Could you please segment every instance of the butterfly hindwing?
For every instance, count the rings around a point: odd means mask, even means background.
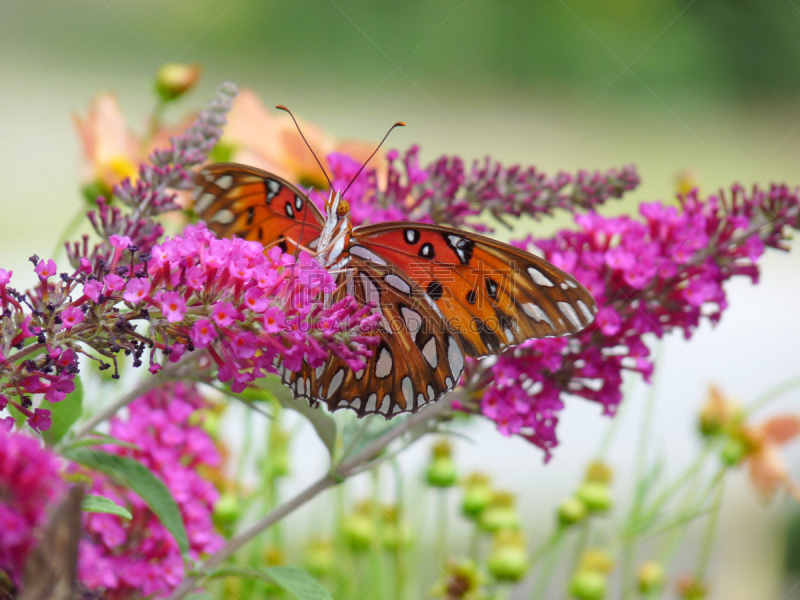
[[[475,358],[496,354],[528,339],[566,335],[581,330],[593,320],[597,309],[592,297],[575,279],[544,260],[511,246],[479,235],[441,226],[392,222],[357,228],[354,233],[356,241],[379,259],[391,264],[404,273],[429,295],[458,335],[465,352]]]
[[[390,266],[371,263],[354,255],[349,269],[339,276],[339,286],[332,303],[349,294],[361,305],[375,303],[382,316],[377,333],[379,341],[364,369],[355,372],[339,357],[332,357],[321,367],[313,369],[305,362],[299,374],[279,369],[286,383],[291,387],[296,397],[304,397],[314,402],[323,401],[332,410],[351,408],[361,416],[379,412],[388,418],[403,412],[414,412],[456,386],[464,368],[464,355],[455,332],[451,329],[443,315],[417,284]]]
[[[246,239],[258,241],[268,248],[278,245],[285,251],[292,252],[298,243],[311,249],[319,236],[324,220],[320,211],[308,198],[306,194],[282,178],[256,168],[232,163],[217,163],[203,167],[195,176],[195,210],[211,229],[220,237],[242,236]]]

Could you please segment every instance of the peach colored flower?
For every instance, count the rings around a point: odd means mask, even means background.
[[[110,93],[100,93],[91,100],[85,119],[75,114],[73,120],[81,141],[84,153],[88,161],[83,177],[84,183],[97,182],[109,193],[117,183],[128,177],[135,179],[138,175],[138,166],[147,160],[148,155],[155,149],[168,147],[171,137],[180,133],[187,128],[195,116],[191,114],[180,126],[174,127],[161,125],[152,135],[145,139],[132,132],[122,111],[116,96]]]
[[[725,433],[733,434],[735,428],[741,425],[744,415],[741,404],[725,396],[717,386],[713,384],[709,386],[707,399],[701,410],[699,423],[701,432],[705,435],[713,436]]]
[[[790,480],[788,467],[780,451],[781,446],[800,435],[800,416],[788,414],[773,417],[756,426],[745,426],[742,430],[742,434],[748,446],[749,450],[745,459],[748,464],[748,473],[751,481],[762,499],[767,503],[781,489],[786,489],[800,502],[800,486]]]
[[[270,111],[252,90],[242,89],[233,102],[232,109],[228,115],[228,123],[223,141],[234,149],[232,160],[267,170],[295,183],[318,189],[328,189],[327,181],[288,114],[281,111]],[[375,144],[353,140],[341,141],[314,124],[298,118],[298,122],[306,138],[327,171],[331,171],[326,157],[332,152],[344,153],[359,161],[365,161],[375,148]],[[374,160],[373,167],[386,168],[380,152]]]

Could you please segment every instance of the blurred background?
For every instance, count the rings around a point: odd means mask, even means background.
[[[391,123],[403,119],[409,126],[392,134],[388,146],[400,149],[419,143],[424,163],[445,152],[471,159],[487,155],[507,163],[534,164],[547,172],[604,169],[635,163],[643,180],[638,190],[603,209],[607,214],[634,211],[638,201],[673,198],[679,176],[690,173],[704,193],[735,183],[800,182],[800,3],[747,0],[567,0],[552,2],[457,0],[380,3],[357,0],[308,1],[200,0],[171,2],[107,0],[0,0],[0,254],[3,268],[14,269],[17,283],[33,283],[27,257],[34,253],[48,258],[65,226],[84,206],[78,189],[84,163],[72,120],[101,89],[115,92],[130,124],[141,131],[155,103],[154,75],[166,62],[200,63],[205,71],[201,83],[165,118],[177,120],[187,110],[200,108],[220,82],[230,79],[257,92],[268,106],[281,103],[341,138],[379,139]],[[759,286],[736,280],[728,287],[730,308],[717,328],[704,327],[689,343],[673,337],[659,347],[655,446],[674,473],[696,452],[695,419],[710,381],[745,402],[800,371],[800,251],[766,256]],[[609,422],[595,405],[575,400],[564,410],[556,456],[546,467],[539,451],[521,440],[502,438],[490,424],[477,424],[468,433],[475,443],[458,441],[455,454],[462,468],[491,471],[498,485],[517,491],[531,540],[542,538],[554,506],[574,489]],[[713,565],[712,597],[734,599],[800,597],[785,567],[786,507],[762,508],[743,479],[728,497]],[[629,408],[610,457],[617,471],[616,491],[622,499],[628,494],[645,385],[634,385]],[[286,493],[316,478],[325,467],[323,452],[310,434],[295,436],[292,475]],[[404,457],[408,480],[422,471],[428,449],[420,446]],[[771,405],[765,415],[800,406],[800,392],[794,391]],[[565,220],[520,228],[544,236]],[[292,522],[302,536],[315,524],[301,513]],[[795,477],[800,478],[800,452],[790,448]],[[419,492],[419,512],[434,510]]]

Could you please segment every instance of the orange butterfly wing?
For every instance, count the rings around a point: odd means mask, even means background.
[[[239,236],[249,240],[259,241],[267,248],[277,245],[287,252],[292,252],[298,243],[312,250],[324,223],[323,215],[306,194],[284,179],[259,169],[232,163],[217,163],[203,167],[195,176],[194,210],[219,237]]]
[[[299,372],[288,371],[278,364],[277,370],[296,397],[308,399],[313,405],[323,402],[331,409],[352,408],[361,416],[378,412],[389,418],[403,412],[413,412],[454,388],[463,372],[467,355],[476,358],[497,354],[528,339],[566,335],[579,331],[592,322],[598,309],[591,295],[574,278],[542,259],[491,238],[443,226],[416,223],[390,222],[355,228],[347,249],[349,263],[336,275],[337,287],[332,303],[349,294],[362,306],[374,301],[383,316],[378,333],[380,341],[364,369],[355,373],[342,359],[334,356],[316,370],[304,362]],[[285,180],[263,171],[242,165],[221,163],[204,167],[195,178],[196,210],[216,234],[260,241],[267,248],[277,245],[290,252],[299,245],[313,250],[324,224],[324,217],[303,192]]]
[[[592,322],[597,311],[596,304],[587,290],[572,277],[544,260],[514,247],[480,235],[442,226],[415,223],[389,222],[357,228],[354,233],[355,242],[404,273],[427,293],[456,332],[466,354],[476,358],[496,354],[528,339],[567,335],[579,331]]]

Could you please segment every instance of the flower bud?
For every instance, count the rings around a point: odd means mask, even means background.
[[[736,402],[725,397],[720,390],[715,385],[710,386],[707,399],[701,410],[699,417],[699,427],[701,434],[707,437],[711,437],[719,435],[732,428],[731,426],[742,420],[743,413],[740,406]]]
[[[665,569],[661,563],[657,561],[652,560],[644,562],[640,565],[637,576],[639,589],[644,595],[656,592],[662,588],[666,579]]]
[[[569,592],[574,599],[581,600],[601,600],[606,597],[608,589],[608,579],[606,574],[595,570],[580,569],[573,577],[569,584]]]
[[[264,565],[268,567],[277,566],[282,566],[286,564],[286,556],[282,548],[274,544],[268,544],[262,552],[262,560]]]
[[[703,600],[707,595],[707,588],[692,575],[686,575],[679,578],[678,581],[677,588],[679,596],[685,600]]]
[[[483,597],[482,589],[484,578],[473,561],[466,560],[459,563],[448,562],[444,578],[435,584],[430,591],[430,597],[442,597],[448,600],[475,600]]]
[[[574,497],[572,497],[561,503],[558,509],[558,517],[559,523],[563,526],[568,526],[582,521],[586,516],[588,512],[586,505],[582,501]]]
[[[342,523],[342,532],[347,543],[355,552],[362,552],[370,550],[373,546],[377,538],[377,527],[371,515],[366,511],[358,511],[345,516]]]
[[[329,540],[315,539],[310,542],[307,547],[304,556],[305,559],[304,564],[306,569],[314,576],[320,578],[327,576],[333,571],[335,564],[335,552],[333,543]]]
[[[469,517],[477,517],[486,507],[489,503],[493,494],[488,476],[479,473],[475,473],[470,475],[464,483],[464,497],[462,501],[462,512]]]
[[[428,485],[432,487],[449,488],[456,484],[458,477],[456,466],[452,459],[452,450],[450,442],[446,439],[442,439],[433,446],[432,453],[432,460],[426,473],[426,481]]]
[[[402,518],[396,506],[391,505],[383,507],[380,512],[383,518],[381,534],[381,543],[384,548],[391,551],[397,551],[410,546],[413,542],[413,535],[412,530]]]
[[[605,551],[597,548],[593,548],[584,552],[581,557],[580,564],[581,569],[600,572],[606,574],[612,573],[614,566],[614,559]]]
[[[237,495],[226,493],[221,495],[213,509],[212,517],[214,524],[223,529],[229,528],[237,522],[241,515],[242,511],[242,507]]]
[[[602,461],[597,460],[591,462],[587,467],[585,477],[585,481],[590,482],[606,484],[612,483],[613,475],[613,471],[611,467]]]
[[[159,71],[156,80],[156,90],[163,101],[171,101],[177,99],[193,87],[199,79],[201,72],[201,68],[197,65],[189,65],[173,63],[163,66]]]
[[[587,482],[582,484],[576,492],[576,496],[580,501],[584,503],[589,512],[599,513],[609,511],[613,505],[613,502],[609,486],[606,484]]]
[[[503,529],[515,530],[520,528],[520,517],[514,505],[514,495],[503,491],[494,493],[488,506],[481,512],[479,520],[479,527],[483,530],[492,533]]]
[[[746,456],[748,451],[746,444],[740,438],[736,437],[737,438],[728,438],[720,453],[720,457],[724,464],[731,467],[739,465]]]
[[[492,550],[487,560],[488,571],[499,581],[506,582],[515,582],[521,579],[527,573],[529,566],[527,553],[525,548],[524,539],[518,531],[501,530],[494,537]]]

